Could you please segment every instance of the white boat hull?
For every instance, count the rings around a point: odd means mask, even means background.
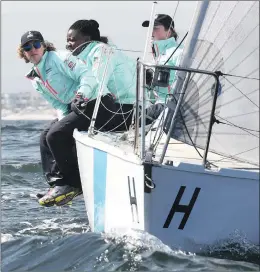
[[[164,243],[174,248],[178,248],[187,251],[198,252],[205,246],[213,245],[222,240],[228,239],[237,234],[241,235],[251,243],[257,245],[259,244],[259,174],[255,172],[227,169],[222,169],[217,172],[206,170],[200,165],[181,163],[171,166],[164,165],[160,166],[143,165],[133,154],[127,156],[121,149],[115,148],[105,143],[89,138],[86,134],[75,131],[74,136],[76,140],[79,166],[86,208],[91,229],[96,232],[111,232],[124,233],[131,229],[143,230],[157,237]],[[149,184],[149,178],[156,185],[154,189],[149,189],[145,184],[145,179]]]

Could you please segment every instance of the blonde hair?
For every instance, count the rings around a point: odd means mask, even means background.
[[[45,42],[42,42],[43,47],[45,48],[44,52],[49,51],[56,51],[56,49],[54,45],[52,45],[54,44],[47,41],[43,41]],[[24,59],[25,62],[28,63],[30,62],[27,58],[24,53],[24,51],[21,45],[21,43],[18,47],[17,52],[18,56],[20,59]]]

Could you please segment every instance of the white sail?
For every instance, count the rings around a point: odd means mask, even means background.
[[[225,75],[220,77],[221,86],[220,93],[217,100],[217,105],[215,116],[217,120],[224,123],[214,123],[210,143],[210,150],[228,157],[233,157],[239,160],[250,162],[255,165],[259,166],[259,1],[202,1],[199,4],[184,52],[184,57],[180,66],[197,69],[211,71],[220,71],[225,74],[236,75],[232,76]],[[205,146],[213,98],[214,79],[210,76],[196,74],[192,76],[192,84],[188,90],[186,102],[193,101],[192,104],[197,106],[196,110],[197,118],[189,118],[187,113],[187,127],[192,126],[191,132],[191,136],[195,145],[203,147]],[[191,94],[199,97],[197,103],[194,103]]]

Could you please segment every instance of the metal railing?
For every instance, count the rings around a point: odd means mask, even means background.
[[[136,102],[135,121],[136,119],[135,130],[136,128],[135,139],[135,152],[137,153],[139,137],[139,118],[141,118],[141,140],[140,149],[139,151],[141,160],[145,161],[146,150],[145,141],[146,134],[145,133],[145,129],[146,111],[145,107],[146,103],[146,91],[147,93],[145,72],[147,68],[163,69],[167,69],[171,71],[180,71],[185,72],[182,79],[182,84],[178,84],[179,88],[173,91],[180,93],[170,126],[170,127],[167,133],[166,140],[163,146],[163,150],[158,163],[162,164],[168,147],[172,132],[174,130],[177,116],[180,111],[181,104],[182,104],[184,95],[189,85],[190,78],[192,73],[203,74],[208,75],[213,77],[215,81],[215,90],[211,110],[208,129],[207,130],[207,138],[206,143],[204,149],[203,164],[206,168],[207,164],[207,158],[210,142],[212,132],[212,128],[215,119],[214,116],[216,105],[219,87],[219,72],[212,72],[203,70],[173,66],[156,65],[146,64],[141,61],[138,61],[137,68],[137,81]],[[139,111],[140,101],[141,103],[141,117],[139,115]],[[181,89],[181,92],[178,91]]]

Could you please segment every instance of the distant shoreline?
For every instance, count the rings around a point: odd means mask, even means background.
[[[25,115],[17,114],[14,114],[6,116],[1,116],[1,120],[19,120],[23,120],[27,121],[32,120],[36,121],[36,120],[40,121],[51,120],[55,119],[57,117],[54,115],[46,115],[42,114],[38,115],[30,115],[32,114]]]
[[[52,120],[56,118],[57,118],[57,114],[55,110],[53,109],[42,109],[38,110],[22,109],[24,110],[14,112],[10,110],[3,109],[1,113],[1,120],[27,120],[25,121],[34,120]]]

